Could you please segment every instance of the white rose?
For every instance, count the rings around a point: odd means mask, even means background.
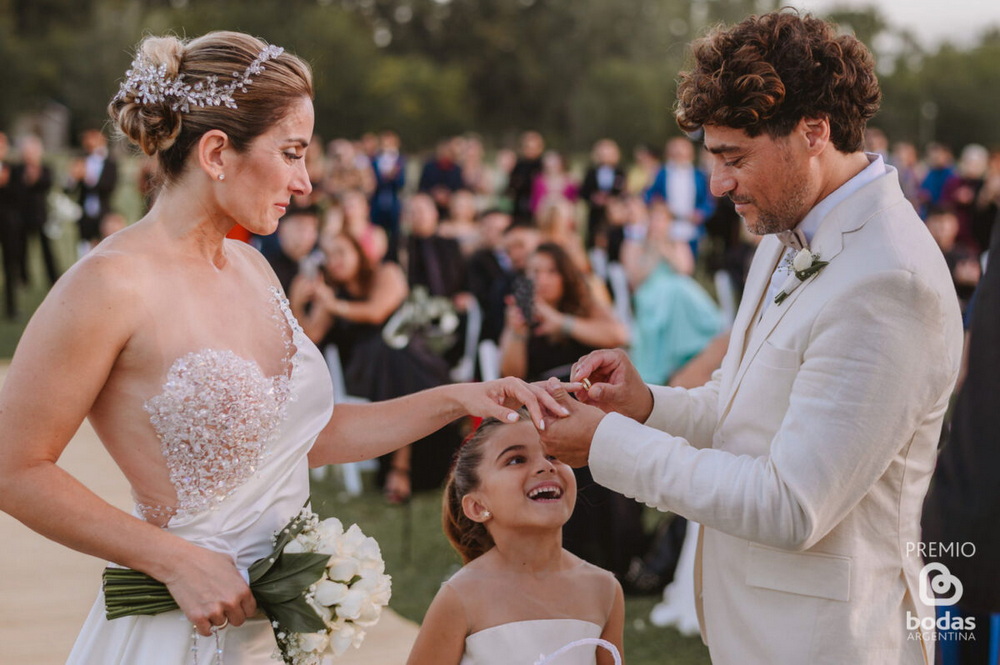
[[[346,530],[338,543],[338,554],[343,557],[349,556],[353,556],[355,551],[362,545],[367,538],[356,524],[354,524]]]
[[[315,585],[315,597],[317,602],[322,605],[328,607],[332,606],[340,602],[345,597],[349,590],[346,585],[326,579],[323,579]]]
[[[353,558],[339,558],[331,557],[328,567],[328,575],[330,579],[347,583],[352,581],[360,572],[360,566],[358,561]]]
[[[380,617],[382,609],[381,605],[372,602],[368,602],[363,605],[360,615],[355,622],[359,625],[367,627],[375,625],[378,621]]]
[[[313,653],[323,652],[329,646],[329,636],[324,632],[318,633],[302,633],[298,635],[298,643],[301,650]]]
[[[357,590],[367,595],[372,602],[379,605],[387,605],[391,595],[391,577],[380,574],[375,575],[366,574],[351,587],[352,590]]]
[[[351,624],[345,621],[341,620],[335,623],[329,638],[329,644],[327,648],[327,653],[331,652],[335,656],[339,656],[345,652],[354,642],[357,629]]]
[[[809,249],[803,248],[795,255],[792,264],[793,268],[797,273],[810,268],[813,262],[813,256]]]
[[[334,555],[338,553],[338,548],[339,542],[343,535],[343,527],[341,522],[335,518],[329,518],[318,525],[316,533],[317,537],[317,552]]]
[[[368,600],[367,595],[363,591],[351,589],[338,604],[336,611],[338,618],[353,620],[357,619],[361,614],[362,605]]]

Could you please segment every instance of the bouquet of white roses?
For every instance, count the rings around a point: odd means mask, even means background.
[[[249,570],[250,587],[259,607],[270,620],[282,658],[287,665],[321,665],[325,658],[341,655],[350,646],[360,646],[367,628],[376,623],[391,594],[391,578],[384,574],[384,564],[377,541],[363,534],[356,524],[345,530],[336,517],[320,521],[317,515],[305,507],[303,511],[275,536],[273,554],[254,563]],[[156,614],[178,608],[165,585],[139,571],[109,567],[103,572],[107,619],[140,614]]]

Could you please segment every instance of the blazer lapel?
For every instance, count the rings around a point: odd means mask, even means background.
[[[720,423],[725,419],[737,390],[747,370],[766,339],[820,273],[814,274],[793,291],[780,305],[776,303],[759,303],[768,286],[779,256],[783,254],[785,247],[774,237],[769,235],[761,243],[757,253],[763,253],[761,264],[754,263],[754,268],[759,268],[752,283],[749,275],[746,293],[757,300],[742,299],[739,315],[734,323],[734,336],[729,348],[730,354],[737,353],[740,363],[733,374],[723,373],[733,377],[731,383],[724,383],[720,390],[724,398],[720,411]],[[874,210],[858,210],[852,203],[859,197],[853,197],[835,208],[821,224],[810,246],[811,251],[825,261],[832,262],[843,249],[843,235],[862,227]],[[766,307],[764,314],[756,326],[752,325],[761,307]],[[882,186],[877,182],[868,187]],[[754,308],[750,303],[759,304]]]
[[[748,338],[754,329],[754,323],[772,274],[777,262],[784,251],[784,246],[772,236],[767,236],[761,240],[750,268],[740,305],[733,325],[729,344],[724,361],[720,394],[723,398],[721,414],[730,401],[736,384],[734,380],[738,368],[742,363]]]

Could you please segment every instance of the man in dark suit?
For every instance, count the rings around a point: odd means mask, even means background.
[[[1000,559],[1000,448],[1000,411],[997,407],[997,398],[1000,393],[1000,265],[994,260],[983,276],[966,314],[970,323],[967,338],[967,373],[954,404],[950,434],[940,453],[930,489],[924,504],[922,537],[928,560],[941,564],[962,584],[961,596],[956,598],[958,610],[968,618],[975,618],[975,640],[958,640],[959,663],[986,663],[990,639],[990,614],[1000,612],[1000,576],[996,567]],[[993,228],[989,257],[1000,257],[1000,227]]]
[[[467,288],[476,297],[483,314],[483,319],[480,340],[488,339],[497,342],[503,329],[506,305],[505,299],[511,292],[511,286],[515,272],[511,260],[502,247],[504,233],[511,223],[511,216],[497,208],[483,212],[478,223],[483,236],[483,246],[470,256],[467,267]]]
[[[375,179],[375,189],[370,199],[371,221],[385,229],[388,240],[387,260],[397,261],[399,248],[401,201],[400,196],[405,185],[406,159],[401,153],[399,136],[393,130],[382,131],[379,138],[380,145],[378,151],[372,159],[372,166]]]
[[[416,194],[410,199],[407,212],[410,229],[410,235],[408,245],[408,281],[411,287],[421,285],[427,288],[429,295],[452,298],[465,288],[465,267],[459,244],[456,239],[443,237],[437,233],[439,219],[434,202],[428,194]]]
[[[542,155],[545,145],[544,140],[538,132],[528,131],[521,134],[519,154],[516,162],[509,176],[507,193],[513,203],[513,218],[516,223],[533,223],[533,217],[530,204],[533,184],[535,179],[542,171]]]
[[[17,297],[17,287],[21,280],[21,258],[20,221],[16,208],[16,190],[12,181],[12,165],[6,161],[9,144],[6,134],[0,132],[0,248],[2,252],[5,305],[5,313],[8,319],[14,319],[18,316]]]
[[[448,212],[452,193],[464,187],[464,183],[461,167],[458,162],[453,139],[444,139],[437,144],[435,155],[424,164],[418,185],[418,191],[429,195],[435,203],[439,217],[443,218]]]
[[[37,136],[29,135],[20,140],[21,162],[12,169],[11,184],[16,189],[17,205],[22,224],[21,247],[21,276],[26,284],[29,280],[27,265],[27,246],[31,238],[37,238],[41,250],[46,272],[50,285],[54,284],[59,274],[51,241],[45,231],[48,214],[47,209],[48,195],[53,183],[52,171],[43,161],[43,144]]]
[[[70,182],[66,190],[78,192],[82,213],[78,221],[80,242],[78,252],[81,257],[100,241],[100,219],[111,210],[111,198],[118,181],[118,171],[116,162],[110,155],[107,148],[107,141],[101,130],[89,129],[84,131],[81,137],[81,144],[87,156],[71,165]]]
[[[585,174],[579,194],[581,200],[586,201],[588,208],[588,224],[587,247],[593,247],[597,236],[606,221],[606,208],[610,199],[621,195],[625,189],[625,174],[620,165],[620,151],[618,146],[612,139],[602,139],[594,145],[592,157],[593,163]]]

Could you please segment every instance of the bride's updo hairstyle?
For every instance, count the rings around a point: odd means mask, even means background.
[[[168,182],[175,181],[183,171],[189,153],[205,133],[214,129],[224,132],[237,152],[244,152],[253,140],[283,118],[295,101],[302,97],[314,98],[310,67],[299,58],[247,34],[219,30],[189,41],[170,36],[146,38],[138,45],[135,58],[120,91],[109,105],[109,113],[117,128],[146,154],[157,157],[162,177]]]

